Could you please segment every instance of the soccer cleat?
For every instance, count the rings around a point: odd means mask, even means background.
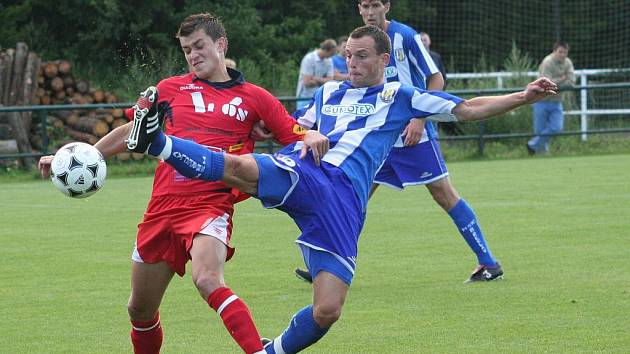
[[[309,283],[312,283],[312,277],[310,273],[306,270],[304,270],[300,268],[296,268],[295,270],[295,274],[297,277],[297,278]]]
[[[464,283],[480,282],[487,281],[491,281],[497,279],[503,279],[503,271],[501,266],[498,262],[495,267],[489,267],[485,265],[478,265],[473,271],[470,277]]]
[[[263,346],[263,347],[267,347],[269,345],[273,342],[271,339],[263,337],[260,338],[260,339]]]
[[[133,128],[126,142],[128,149],[133,152],[146,153],[150,144],[159,130],[164,116],[158,112],[158,91],[156,87],[151,86],[141,93],[134,106],[132,107],[134,112]]]

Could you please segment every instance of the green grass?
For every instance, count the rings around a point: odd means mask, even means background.
[[[432,202],[425,188],[419,186],[400,193],[383,187],[370,204],[366,225],[361,239],[357,273],[340,322],[307,353],[507,353],[626,352],[630,346],[630,261],[630,155],[614,155],[449,163],[454,185],[474,208],[490,246],[507,271],[504,281],[463,286],[462,282],[476,261],[444,212]],[[48,181],[0,182],[0,353],[122,353],[131,351],[126,306],[129,290],[130,255],[137,225],[149,196],[151,178],[110,178],[102,191],[85,200],[70,200],[56,191]],[[311,294],[307,285],[295,279],[291,270],[302,262],[292,242],[298,233],[290,219],[276,210],[263,210],[256,201],[250,200],[237,206],[234,237],[237,253],[225,268],[228,284],[250,305],[262,335],[279,335],[295,311],[310,302]],[[217,317],[199,297],[188,275],[173,280],[161,308],[165,339],[162,353],[239,353]]]

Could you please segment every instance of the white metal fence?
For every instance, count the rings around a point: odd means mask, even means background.
[[[630,105],[624,108],[606,109],[597,109],[589,108],[589,90],[583,87],[589,86],[589,78],[596,77],[603,77],[617,75],[623,75],[630,80],[630,68],[622,68],[618,69],[583,69],[575,71],[576,79],[576,84],[583,88],[579,90],[579,109],[575,109],[564,111],[565,115],[575,115],[580,116],[580,128],[582,132],[588,131],[588,116],[630,114]],[[524,73],[512,72],[496,72],[474,73],[447,73],[448,81],[462,79],[487,79],[492,78],[496,79],[496,89],[504,89],[504,79],[519,76],[537,77],[539,73],[534,71]],[[582,134],[582,140],[587,140],[587,133]]]

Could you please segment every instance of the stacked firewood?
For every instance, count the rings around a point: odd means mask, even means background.
[[[47,61],[41,64],[38,79],[38,88],[36,92],[36,103],[44,105],[53,104],[70,104],[113,103],[118,101],[117,97],[113,94],[99,89],[92,88],[89,82],[85,80],[76,80],[71,71],[71,64],[68,60]]]
[[[78,79],[73,75],[71,62],[64,60],[42,62],[34,52],[30,52],[26,43],[17,43],[16,48],[0,52],[0,106],[83,104],[108,104],[115,103],[119,100],[113,93],[92,87],[89,81]],[[93,144],[112,130],[128,122],[123,109],[105,108],[107,109],[86,109],[67,111],[48,110],[47,125],[53,129],[47,133],[55,135],[47,137],[54,143],[46,148],[54,153],[61,146],[72,141],[80,141]],[[0,113],[0,154],[30,153],[44,150],[44,142],[40,127],[31,112],[11,112],[9,113]],[[116,156],[122,160],[143,158],[141,154],[124,153]],[[25,158],[21,161],[24,166],[34,166],[35,158]]]
[[[71,63],[65,60],[42,62],[38,78],[38,87],[35,94],[35,103],[43,105],[109,103],[117,103],[117,97],[111,93],[98,89],[92,88],[89,82],[85,80],[76,80],[71,71]],[[51,123],[56,127],[64,128],[70,137],[92,144],[105,135],[112,129],[126,122],[121,109],[104,109],[99,110],[61,111],[50,111]]]

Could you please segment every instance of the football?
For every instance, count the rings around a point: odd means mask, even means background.
[[[63,146],[58,150],[53,159],[51,165],[51,179],[55,187],[65,195],[74,198],[85,198],[95,193],[103,186],[106,176],[106,163],[101,153],[93,146],[85,143],[75,142]]]

